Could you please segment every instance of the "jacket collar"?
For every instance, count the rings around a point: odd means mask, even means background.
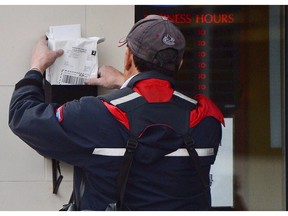
[[[135,84],[139,81],[147,79],[155,78],[157,79],[169,81],[174,88],[174,82],[173,78],[156,71],[145,71],[147,72],[142,72],[133,77],[128,84],[127,87],[132,88],[133,88]]]

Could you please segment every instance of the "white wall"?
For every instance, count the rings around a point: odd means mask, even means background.
[[[72,188],[72,176],[71,167],[62,163],[62,170],[64,177],[57,195],[52,194],[52,178],[51,161],[40,156],[12,133],[8,127],[8,108],[10,99],[15,85],[23,76],[29,68],[30,55],[33,47],[41,35],[45,34],[49,26],[55,25],[76,24],[81,24],[82,28],[82,36],[86,37],[93,36],[102,36],[106,38],[105,42],[99,45],[99,64],[109,64],[121,69],[123,68],[124,48],[117,48],[118,41],[127,34],[134,22],[134,6],[96,6],[0,6],[0,57],[1,61],[0,66],[0,98],[1,100],[0,107],[0,210],[58,210],[68,201]]]

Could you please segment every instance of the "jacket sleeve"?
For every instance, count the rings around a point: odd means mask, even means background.
[[[45,103],[45,97],[43,87],[43,77],[38,71],[29,71],[24,78],[17,83],[11,99],[9,110],[9,126],[16,135],[43,156],[67,162],[68,163],[81,166],[82,161],[81,154],[87,154],[90,149],[85,149],[72,139],[61,126],[56,118],[55,111],[59,106],[56,104]]]

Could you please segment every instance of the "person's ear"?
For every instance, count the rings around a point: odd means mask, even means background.
[[[127,71],[131,68],[133,60],[133,55],[130,49],[127,47],[125,54],[125,58],[124,65],[125,70],[127,70]]]

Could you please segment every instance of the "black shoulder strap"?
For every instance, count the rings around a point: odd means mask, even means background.
[[[124,210],[124,199],[126,187],[130,171],[133,162],[134,156],[134,154],[138,146],[138,141],[136,137],[131,136],[128,140],[127,143],[126,150],[124,155],[123,162],[122,166],[120,168],[117,180],[117,200],[116,207],[117,205],[117,210]]]
[[[199,178],[202,183],[204,189],[208,188],[209,186],[209,185],[205,180],[202,173],[201,168],[201,167],[198,154],[196,150],[195,149],[195,140],[191,138],[189,134],[185,134],[183,137],[184,143],[189,155],[192,160],[196,170],[197,174]]]
[[[60,166],[60,162],[58,160],[52,159],[52,170],[53,186],[53,194],[57,194],[58,192],[59,187],[63,179],[63,176],[61,172]],[[58,174],[59,172],[59,176]]]
[[[193,163],[197,174],[202,184],[203,189],[205,198],[206,198],[207,205],[211,207],[211,202],[210,198],[207,193],[207,189],[208,191],[210,187],[210,183],[205,180],[203,175],[199,158],[197,151],[195,149],[195,140],[191,138],[189,134],[185,134],[183,137],[186,149],[187,149],[189,156]]]

